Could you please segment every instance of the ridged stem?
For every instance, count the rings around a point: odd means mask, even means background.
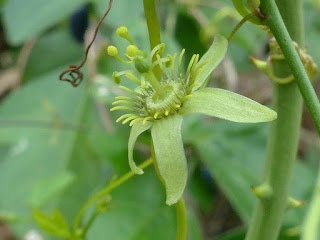
[[[272,196],[267,199],[259,199],[255,209],[247,235],[245,240],[276,240],[280,231],[282,220],[286,210],[289,196],[289,190],[293,169],[295,163],[299,137],[302,107],[302,99],[297,84],[293,82],[289,84],[281,85],[273,82],[273,109],[278,113],[278,117],[276,121],[272,122],[268,141],[267,156],[263,180],[263,184],[267,184],[272,188],[273,192]],[[292,45],[291,38],[295,41],[301,46],[304,46],[303,23],[303,13],[302,0],[265,0],[261,0],[261,8],[264,14],[268,15],[264,23],[269,27],[277,39],[279,31],[290,31],[291,39],[288,33],[283,39],[278,41],[281,48],[284,42],[288,45]],[[285,77],[289,75],[290,71],[287,65],[288,60],[286,56],[287,61],[277,61],[274,65],[275,75],[281,77]],[[294,61],[299,62],[300,60],[294,48],[289,50],[295,52],[290,54],[295,57]],[[284,26],[274,32],[274,27],[276,23]],[[280,17],[277,4],[281,13]],[[284,21],[286,25],[283,24],[282,17]],[[292,71],[295,77],[298,77]]]

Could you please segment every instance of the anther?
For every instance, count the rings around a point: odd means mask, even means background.
[[[117,55],[118,55],[118,49],[114,46],[112,45],[108,47],[107,50],[108,55],[113,57]]]
[[[134,45],[130,45],[126,48],[126,52],[129,57],[133,57],[132,58],[137,56],[138,54],[139,49]]]
[[[108,55],[113,57],[119,61],[121,63],[126,64],[130,64],[133,62],[131,61],[125,61],[122,59],[121,58],[119,55],[118,49],[114,46],[113,47],[112,45],[108,47],[107,50]]]
[[[136,45],[135,44],[131,37],[130,36],[127,28],[123,26],[119,27],[116,31],[116,34],[121,37],[125,39],[131,43],[132,45]]]

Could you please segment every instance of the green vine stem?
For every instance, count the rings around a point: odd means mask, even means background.
[[[283,217],[286,210],[289,196],[289,190],[293,169],[295,163],[299,137],[302,107],[302,99],[296,83],[292,82],[283,86],[273,82],[273,109],[278,113],[278,117],[276,121],[272,122],[268,141],[267,156],[263,180],[263,186],[268,186],[272,193],[265,197],[261,196],[255,208],[253,217],[245,240],[276,240],[280,230]],[[288,33],[286,28],[281,18],[274,0],[261,0],[261,7],[264,13],[269,13],[264,23],[268,25],[276,37],[282,36],[282,38],[278,39],[280,47],[284,47],[283,52],[288,63],[291,62],[291,65],[298,65],[299,70],[294,70],[294,75],[298,82],[300,78],[301,72],[305,72],[295,49],[287,46],[293,46],[289,34],[283,36],[284,32]],[[276,0],[284,20],[292,37],[300,46],[304,46],[303,21],[303,13],[302,0]],[[277,61],[274,65],[275,74],[280,77],[284,77],[289,76],[290,72],[285,61]],[[287,57],[289,51],[290,58]]]
[[[160,28],[158,20],[157,15],[155,4],[155,0],[144,0],[144,10],[147,23],[148,27],[150,46],[151,50],[156,46],[161,43],[160,34]],[[185,240],[187,237],[187,223],[188,225],[187,219],[186,208],[185,203],[183,197],[174,205],[176,206],[177,220],[177,240]],[[161,79],[161,73],[160,69],[155,69],[154,72],[155,75],[160,82]],[[152,142],[151,146],[153,154],[152,155],[155,160],[154,148]],[[161,179],[159,172],[158,174],[159,178]],[[156,159],[155,164],[156,166]]]
[[[148,28],[150,45],[151,50],[156,46],[161,43],[160,34],[160,26],[158,20],[155,3],[155,0],[143,0],[145,16]],[[161,72],[159,66],[156,66],[153,71],[155,75],[159,82],[161,79]],[[155,54],[153,60],[157,60]]]
[[[177,220],[178,226],[180,226],[177,230],[177,240],[186,240],[187,236],[187,212],[185,202],[183,198],[183,196],[176,204]]]
[[[319,235],[320,233],[319,229],[320,223],[320,170],[319,173],[317,183],[309,209],[306,218],[302,231],[302,233],[301,240],[319,239]]]
[[[80,226],[81,222],[86,211],[91,205],[103,197],[107,197],[108,195],[111,191],[131,178],[136,175],[136,174],[131,171],[130,171],[118,179],[112,180],[111,181],[105,188],[98,192],[88,199],[86,203],[82,206],[75,219],[73,227],[74,232],[78,232],[79,229],[81,229]],[[153,159],[151,158],[144,162],[139,166],[142,170],[149,166],[153,163]],[[89,219],[89,224],[91,224],[90,221]]]
[[[308,109],[309,112],[316,127],[318,133],[320,136],[320,105],[319,100],[310,81],[306,71],[291,40],[295,36],[302,35],[303,28],[296,27],[295,15],[291,16],[287,13],[293,8],[301,8],[296,11],[302,11],[303,7],[300,0],[295,0],[289,1],[287,5],[278,0],[278,8],[274,0],[261,0],[261,8],[266,17],[266,19],[262,22],[268,26],[274,35],[285,57],[286,61],[290,68]],[[298,46],[304,46],[300,42]],[[289,21],[290,18],[295,21]],[[279,10],[281,11],[281,16],[279,11]],[[285,20],[286,26],[284,23]]]

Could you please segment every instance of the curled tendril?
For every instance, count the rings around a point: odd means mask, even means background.
[[[70,65],[68,69],[64,71],[60,74],[59,79],[62,81],[66,81],[72,84],[73,87],[76,87],[82,82],[83,78],[83,73],[80,69],[83,67],[87,60],[88,54],[91,47],[96,38],[101,25],[103,21],[106,17],[111,9],[113,2],[113,0],[109,0],[109,3],[108,8],[105,13],[101,18],[95,30],[95,32],[93,38],[89,44],[86,49],[85,55],[83,60],[79,66],[74,65]]]

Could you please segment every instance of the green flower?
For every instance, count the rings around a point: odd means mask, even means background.
[[[171,205],[177,202],[182,195],[187,182],[187,164],[181,136],[181,125],[184,116],[195,113],[199,113],[232,121],[245,123],[273,121],[277,116],[276,112],[250,99],[232,92],[216,88],[204,88],[206,80],[225,56],[227,49],[228,41],[220,35],[216,35],[210,48],[200,60],[198,54],[193,55],[190,61],[185,74],[182,71],[182,61],[184,50],[179,54],[177,67],[176,65],[177,53],[161,57],[165,48],[165,44],[160,44],[153,49],[149,55],[138,48],[129,35],[126,27],[120,27],[116,33],[130,42],[124,60],[119,56],[117,48],[109,45],[108,53],[122,63],[135,65],[135,70],[126,71],[113,73],[113,78],[118,84],[122,75],[137,84],[137,88],[131,89],[121,86],[119,87],[130,93],[132,97],[124,96],[116,97],[115,107],[110,110],[126,110],[128,113],[120,117],[117,122],[129,123],[132,127],[128,143],[128,152],[129,164],[133,172],[137,174],[143,174],[143,170],[136,165],[133,159],[133,151],[135,143],[139,135],[150,128],[152,137],[158,170],[166,189],[166,204]],[[156,68],[160,69],[162,76],[162,80],[158,81],[154,73]]]

